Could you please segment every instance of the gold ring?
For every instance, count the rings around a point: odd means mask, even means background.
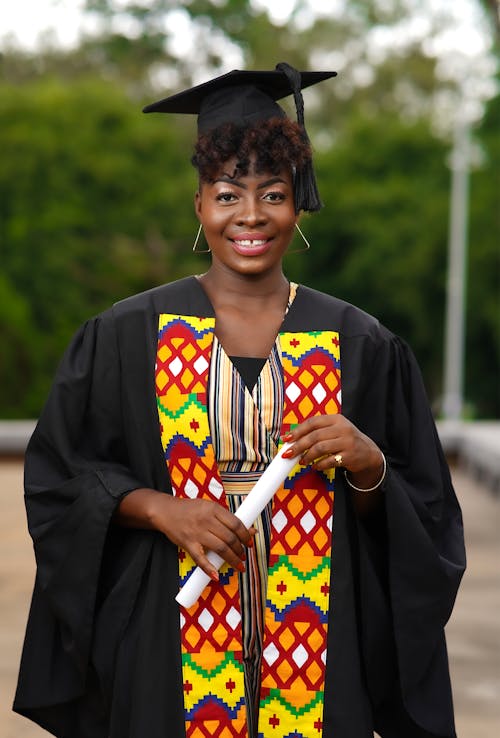
[[[334,457],[335,463],[336,461],[337,466],[341,466],[343,461],[342,456],[341,454],[336,454]]]

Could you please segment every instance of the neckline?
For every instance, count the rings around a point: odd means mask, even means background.
[[[275,349],[277,340],[280,334],[283,333],[290,314],[296,301],[300,286],[298,283],[289,280],[289,290],[288,301],[282,321],[274,339],[271,349],[267,357],[240,357],[244,359],[256,359],[263,362],[262,364],[259,376],[267,364]],[[216,314],[215,309],[199,278],[200,275],[192,275],[192,279],[194,279],[198,287],[199,292],[209,309],[207,312],[216,319]],[[223,345],[219,340],[214,330],[213,340],[218,345],[233,367],[237,372],[237,369],[232,359],[233,354],[229,354]],[[236,356],[236,359],[240,358]]]
[[[276,337],[282,332],[284,324],[287,320],[289,314],[292,309],[295,302],[301,286],[300,284],[290,280],[288,280],[289,290],[288,300],[283,319]],[[211,301],[200,280],[201,274],[197,274],[195,275],[191,275],[191,279],[195,281],[199,292],[205,304],[206,312],[212,317],[216,317],[216,311]]]
[[[229,358],[235,370],[237,371],[247,390],[252,393],[255,386],[265,366],[269,359],[269,357],[246,357],[230,355]],[[224,350],[221,345],[222,352]]]
[[[264,359],[264,367],[272,354],[279,336],[284,330],[288,321],[288,317],[294,306],[300,286],[298,283],[288,280],[289,290],[288,299],[284,314],[281,323],[273,341],[271,348],[267,357],[255,357]],[[199,290],[210,310],[211,315],[217,320],[216,311],[211,301],[200,280],[200,275],[193,275],[192,278],[196,281]],[[231,360],[231,355],[227,351],[216,335],[214,330],[214,338],[223,351],[226,356]]]

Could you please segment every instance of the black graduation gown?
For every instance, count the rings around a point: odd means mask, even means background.
[[[178,606],[174,599],[178,589],[177,548],[160,533],[120,528],[112,523],[113,512],[124,494],[140,486],[171,492],[159,434],[154,381],[158,313],[211,316],[214,311],[196,278],[190,277],[122,301],[82,326],[69,346],[26,453],[25,481],[28,521],[36,555],[37,573],[23,652],[14,709],[61,738],[184,738]],[[340,474],[335,501],[333,571],[323,735],[335,738],[369,738],[375,728],[383,738],[455,737],[444,628],[449,618],[465,563],[461,515],[414,358],[406,345],[370,316],[345,302],[301,286],[282,328],[288,331],[336,330],[340,332],[343,413],[386,452],[388,465],[383,504],[376,514],[359,522],[352,511],[351,493]]]

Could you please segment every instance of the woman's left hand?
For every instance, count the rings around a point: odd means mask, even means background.
[[[290,458],[300,454],[300,465],[312,465],[315,469],[322,470],[337,467],[346,469],[353,484],[362,488],[368,488],[377,484],[381,477],[384,465],[382,452],[374,442],[341,414],[312,416],[283,437],[283,441],[293,444],[285,455]]]

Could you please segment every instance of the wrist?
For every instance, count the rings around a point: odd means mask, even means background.
[[[155,490],[148,490],[149,494],[145,497],[144,511],[148,524],[149,528],[166,534],[165,523],[168,518],[168,507],[171,502],[175,503],[176,498],[171,495]]]
[[[115,520],[120,525],[151,530],[161,530],[160,524],[162,517],[160,510],[168,503],[167,499],[171,496],[150,488],[138,488],[128,493],[121,501],[115,514]]]
[[[380,450],[380,462],[376,471],[372,471],[362,472],[354,474],[345,470],[344,471],[345,479],[350,487],[357,492],[373,492],[379,489],[385,479],[387,470],[387,463],[384,455]]]

